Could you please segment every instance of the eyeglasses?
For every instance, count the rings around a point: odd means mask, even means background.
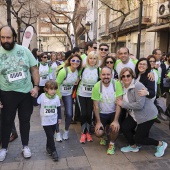
[[[104,48],[100,48],[100,51],[108,51],[108,49]]]
[[[73,62],[80,63],[80,60],[76,60],[72,59],[71,62],[72,62],[75,63]]]
[[[127,75],[122,75],[121,79],[122,78],[126,78],[124,77],[129,78],[132,76],[129,74]]]
[[[49,57],[43,57],[41,58],[47,59]]]
[[[151,61],[153,60],[149,61],[151,63],[155,63],[157,61]]]
[[[97,49],[97,47],[92,47],[95,49]]]
[[[115,62],[112,61],[106,61],[106,64],[110,64],[108,63],[112,64]]]

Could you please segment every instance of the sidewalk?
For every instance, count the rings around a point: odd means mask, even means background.
[[[120,150],[121,147],[126,145],[126,141],[123,135],[120,135],[116,143],[116,151],[115,155],[110,155],[110,156],[106,154],[107,146],[99,146],[99,139],[93,135],[94,141],[83,144],[79,144],[80,132],[80,124],[72,125],[71,124],[69,136],[70,136],[69,140],[60,143],[56,142],[56,147],[60,158],[59,162],[54,162],[46,153],[45,147],[46,141],[45,134],[41,125],[40,126],[39,107],[35,107],[34,112],[31,119],[31,123],[30,140],[29,145],[32,152],[32,157],[29,159],[24,159],[21,153],[21,146],[22,148],[20,137],[14,141],[9,145],[9,151],[7,157],[3,163],[0,163],[0,170],[125,170],[157,170],[159,169],[166,170],[170,169],[170,135],[167,122],[163,122],[163,120],[161,124],[155,124],[151,131],[150,135],[156,139],[161,139],[167,142],[169,145],[165,153],[164,157],[160,158],[156,158],[154,155],[156,148],[153,146],[146,146],[142,147],[138,153],[122,153]],[[65,128],[63,122],[59,129]],[[17,128],[18,130],[18,121],[16,121]]]

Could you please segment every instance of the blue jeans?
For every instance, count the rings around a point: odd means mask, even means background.
[[[72,95],[68,95],[70,96],[62,96],[63,104],[64,102],[65,112],[65,130],[68,130],[71,123],[73,112],[73,104]]]

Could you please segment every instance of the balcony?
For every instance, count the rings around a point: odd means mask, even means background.
[[[135,27],[137,27],[139,23],[139,8],[136,9],[132,11],[131,12],[126,18],[124,22],[121,26],[120,29],[121,31],[129,29],[135,29]],[[117,31],[119,27],[120,21],[121,23],[122,16],[110,22],[109,23],[109,33],[113,33]],[[143,9],[142,23],[143,27],[145,24],[145,26],[151,23],[151,17],[146,15],[150,9],[150,7],[146,6],[144,6]]]
[[[108,36],[109,32],[109,25],[107,24],[103,25],[99,28],[99,36],[104,37],[104,36]]]

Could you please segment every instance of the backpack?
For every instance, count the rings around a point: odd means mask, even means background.
[[[63,66],[59,68],[56,70],[56,77],[57,77],[61,69],[62,70],[64,68],[66,72],[66,75],[63,81],[67,78],[68,72],[68,68]]]

